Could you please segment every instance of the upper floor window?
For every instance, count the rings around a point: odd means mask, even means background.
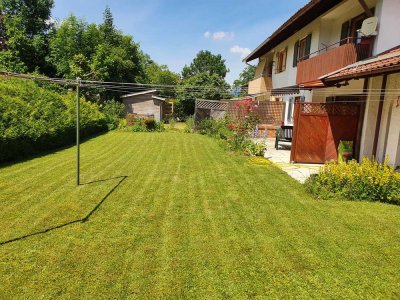
[[[275,72],[278,73],[282,72],[286,70],[287,50],[287,48],[284,48],[286,49],[280,51],[277,53],[276,62]]]
[[[359,37],[358,31],[362,26],[363,21],[369,17],[364,13],[363,13],[342,24],[341,29],[340,45],[343,45],[349,43],[358,43],[362,40]],[[375,8],[372,8],[371,11],[373,13],[375,12]]]
[[[294,47],[293,66],[294,67],[296,67],[299,61],[304,60],[309,58],[311,46],[311,40],[312,36],[310,33],[308,36],[296,42]]]

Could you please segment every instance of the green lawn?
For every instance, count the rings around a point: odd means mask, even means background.
[[[248,298],[271,299],[345,299],[400,299],[400,207],[387,204],[343,201],[318,201],[307,195],[302,186],[274,167],[252,163],[247,158],[230,155],[211,138],[194,134],[174,133],[132,133],[114,132],[87,141],[82,147],[82,181],[87,184],[75,188],[75,150],[71,148],[0,169],[0,299],[114,299],[118,298],[141,299],[241,299]]]

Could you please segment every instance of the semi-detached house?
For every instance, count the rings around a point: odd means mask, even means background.
[[[398,17],[400,13],[400,0],[312,0],[298,11],[245,58],[245,62],[253,64],[258,59],[255,77],[248,85],[248,94],[256,98],[286,102],[285,124],[294,126],[294,138],[292,150],[292,160],[300,162],[323,162],[337,157],[337,145],[340,140],[352,140],[354,144],[354,155],[358,158],[365,156],[373,156],[382,162],[388,155],[390,163],[400,166],[400,34]],[[366,34],[361,31],[369,29]]]

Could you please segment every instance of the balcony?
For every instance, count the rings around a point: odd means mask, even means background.
[[[272,88],[272,77],[267,75],[268,76],[262,76],[253,80],[249,82],[248,87],[248,94],[251,95],[255,95],[265,93],[268,91],[270,91]]]
[[[368,43],[362,43],[356,44],[351,42],[350,38],[348,38],[349,43],[337,43],[314,53],[310,54],[309,58],[304,59],[299,62],[297,68],[297,79],[296,81],[297,85],[304,87],[310,87],[323,86],[322,82],[318,79],[322,76],[330,73],[354,63],[367,58],[370,56],[370,40],[367,40]]]

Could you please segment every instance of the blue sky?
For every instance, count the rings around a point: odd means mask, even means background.
[[[102,13],[107,5],[111,8],[116,26],[126,34],[132,35],[135,41],[140,43],[142,49],[152,57],[158,64],[166,64],[173,71],[179,73],[185,64],[189,64],[197,52],[204,49],[223,56],[230,70],[226,79],[231,84],[245,66],[241,60],[248,50],[253,50],[290,16],[307,2],[307,0],[274,0],[230,1],[207,0],[193,1],[163,0],[149,0],[145,1],[131,0],[55,0],[55,5],[52,16],[60,21],[72,13],[83,18],[88,22],[102,23]]]

